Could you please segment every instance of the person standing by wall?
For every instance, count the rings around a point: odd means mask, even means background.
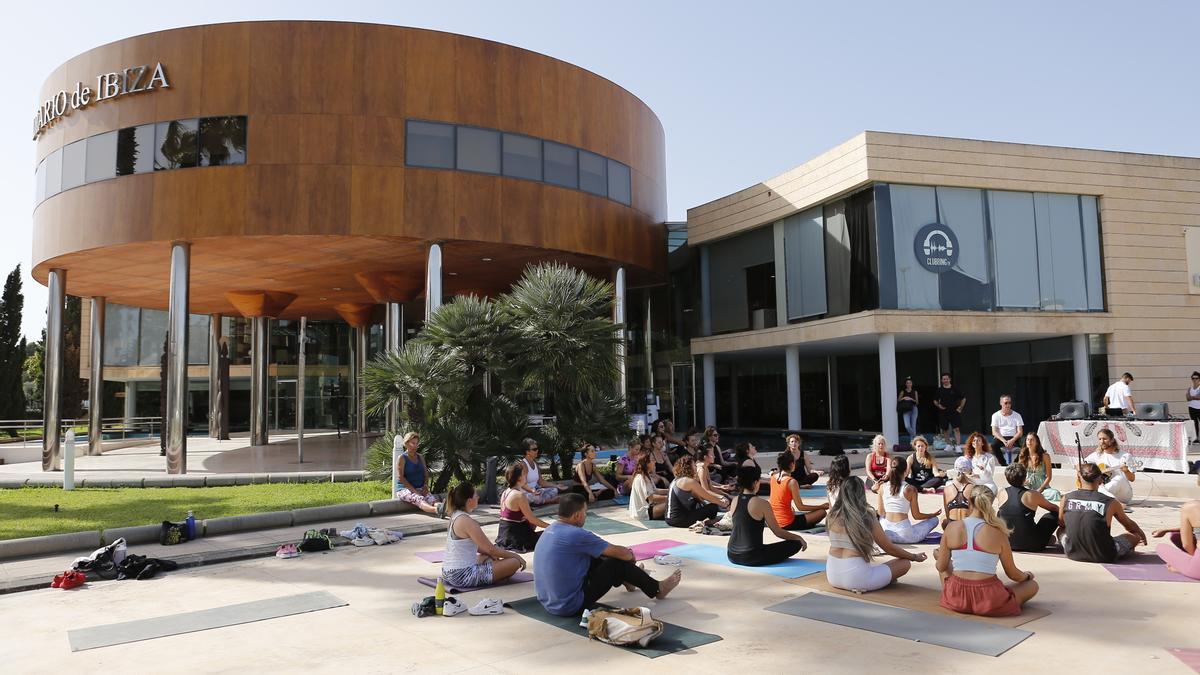
[[[898,395],[897,411],[900,413],[911,443],[917,435],[917,429],[916,424],[918,415],[919,397],[911,376],[905,378],[903,386]]]
[[[1193,443],[1200,442],[1200,371],[1194,371],[1191,375],[1191,386],[1188,388],[1186,398],[1190,417],[1195,427],[1195,436]]]
[[[1135,405],[1130,386],[1134,379],[1132,373],[1124,372],[1121,379],[1109,386],[1103,398],[1103,405],[1105,409],[1105,414],[1109,416],[1122,416],[1128,414],[1133,414]]]
[[[1002,466],[1007,466],[1012,463],[1014,455],[1019,452],[1019,443],[1024,431],[1023,420],[1020,414],[1014,411],[1012,399],[1010,395],[1005,394],[1000,397],[1000,409],[993,414],[991,420],[991,431],[994,438],[992,445],[992,454]]]
[[[950,446],[950,429],[954,431],[954,448],[957,449],[961,442],[961,414],[966,403],[966,398],[959,390],[952,385],[952,379],[950,373],[944,371],[941,375],[941,383],[937,391],[934,404],[938,411],[938,431],[944,434],[945,442]]]

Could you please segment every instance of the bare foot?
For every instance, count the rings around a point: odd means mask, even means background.
[[[636,587],[631,584],[627,582],[626,581],[623,585],[626,591],[629,592],[636,590]]]
[[[1179,573],[1179,571],[1171,565],[1167,565],[1167,568],[1170,572],[1175,573]]]
[[[677,587],[681,580],[682,574],[681,570],[676,570],[674,573],[664,580],[660,581],[660,589],[656,597],[658,599],[665,599],[672,590]]]

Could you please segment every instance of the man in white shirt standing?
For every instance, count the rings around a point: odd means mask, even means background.
[[[994,438],[992,445],[992,453],[1002,466],[1006,466],[1012,463],[1015,455],[1019,452],[1024,429],[1022,416],[1013,410],[1012,396],[1006,394],[1001,396],[1000,401],[1001,409],[992,414],[991,421],[991,432]]]
[[[1085,463],[1091,463],[1100,468],[1105,477],[1105,482],[1099,491],[1116,499],[1127,506],[1133,498],[1132,481],[1136,480],[1135,469],[1135,462],[1130,454],[1120,450],[1112,431],[1106,428],[1098,431],[1097,436],[1099,443],[1099,448],[1084,459]]]
[[[1103,400],[1106,415],[1112,416],[1134,415],[1134,403],[1130,386],[1134,379],[1131,373],[1125,372],[1119,381],[1115,382],[1106,390]]]

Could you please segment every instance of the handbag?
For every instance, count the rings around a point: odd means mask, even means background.
[[[644,607],[628,609],[604,609],[592,611],[588,619],[587,627],[589,637],[611,645],[624,646],[638,645],[645,648],[655,638],[662,634],[666,625],[661,621],[653,619],[650,610]]]
[[[897,404],[897,412],[902,414],[911,411],[915,407],[915,403],[910,399],[900,399]]]

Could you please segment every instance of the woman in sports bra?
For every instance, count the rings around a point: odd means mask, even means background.
[[[879,487],[877,497],[877,508],[880,515],[879,521],[886,535],[893,541],[897,543],[909,544],[922,542],[938,524],[939,509],[931,513],[925,513],[920,510],[917,490],[903,480],[905,461],[904,457],[892,457],[888,480]]]
[[[582,460],[576,467],[576,480],[581,484],[585,491],[589,502],[594,502],[598,499],[612,499],[616,493],[615,488],[609,483],[595,466],[595,460],[596,450],[595,446],[589,443],[584,445],[581,450]]]
[[[830,547],[826,565],[827,580],[833,587],[854,591],[872,591],[885,587],[908,572],[912,563],[926,560],[926,553],[911,553],[896,545],[885,533],[874,510],[868,506],[862,480],[853,475],[841,483],[837,499],[830,511],[826,523]],[[873,552],[876,545],[896,559],[873,565]]]
[[[942,522],[942,528],[944,532],[950,522],[963,520],[970,512],[970,498],[973,485],[970,481],[969,473],[957,468],[948,472],[951,480],[945,488],[943,494],[944,512],[947,516]]]
[[[527,472],[523,462],[517,462],[510,465],[505,473],[507,487],[500,499],[499,529],[495,544],[501,548],[522,553],[532,552],[542,532],[534,530],[538,528],[545,529],[549,525],[533,514],[524,490]]]
[[[961,521],[952,523],[947,529],[935,554],[936,566],[943,583],[940,605],[956,612],[981,616],[1014,616],[1020,613],[1022,605],[1036,595],[1038,587],[1031,572],[1022,571],[1016,566],[1009,543],[1007,526],[995,513],[992,506],[994,495],[984,487],[977,485],[973,488],[969,515]],[[1004,572],[1014,583],[1006,586],[997,575],[997,564],[1003,565]]]
[[[868,489],[875,490],[889,477],[890,465],[890,455],[887,449],[887,441],[885,437],[877,434],[872,441],[871,452],[867,456],[865,462],[866,473],[870,480],[866,484]]]

